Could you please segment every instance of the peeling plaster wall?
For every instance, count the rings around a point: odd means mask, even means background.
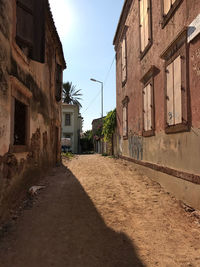
[[[26,57],[16,44],[13,33],[15,28],[15,19],[14,15],[15,0],[8,1],[6,0],[0,0],[0,221],[8,211],[8,207],[18,200],[20,192],[26,190],[32,183],[38,179],[40,174],[44,172],[48,167],[53,166],[60,161],[60,142],[61,120],[61,103],[55,101],[55,73],[56,63],[62,65],[62,59],[57,51],[57,45],[50,26],[46,21],[46,36],[45,63],[43,64],[31,60]],[[12,151],[11,142],[13,118],[12,113],[12,107],[13,95],[12,97],[13,84],[11,76],[33,96],[30,97],[29,114],[30,114],[28,130],[29,134],[28,146],[28,150],[16,153]]]

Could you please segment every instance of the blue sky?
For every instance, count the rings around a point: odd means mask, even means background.
[[[84,119],[83,131],[91,129],[91,123],[93,119],[101,117],[101,84],[90,81],[90,77],[104,82],[104,115],[111,110],[115,108],[116,104],[116,94],[115,90],[116,86],[115,69],[115,55],[114,48],[112,44],[120,15],[123,6],[124,0],[49,0],[54,18],[55,23],[62,42],[67,68],[64,72],[63,80],[64,82],[69,81],[76,85],[76,89],[82,89],[83,96],[81,101],[82,105],[81,113]]]

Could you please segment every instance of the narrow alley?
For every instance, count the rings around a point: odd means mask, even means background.
[[[9,225],[7,232],[0,236],[0,267],[22,267],[26,266],[33,267],[63,266],[68,267],[106,267],[159,266],[200,266],[200,245],[199,241],[200,229],[200,222],[183,209],[178,201],[167,193],[156,183],[139,173],[137,166],[125,161],[97,155],[83,155],[74,157],[71,161],[63,160],[63,166],[53,169],[49,175],[39,182],[47,187],[34,198],[33,205],[23,209],[20,216]]]

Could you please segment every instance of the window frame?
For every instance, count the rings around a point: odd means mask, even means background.
[[[142,134],[144,137],[148,137],[156,135],[155,134],[155,108],[154,91],[154,77],[161,71],[154,65],[152,65],[148,71],[145,74],[140,81],[141,81],[143,85],[142,88],[142,121],[143,129]],[[152,106],[151,113],[152,129],[147,131],[144,128],[144,91],[143,91],[146,86],[148,86],[148,84],[151,84],[152,88],[151,103]]]
[[[178,36],[172,43],[164,52],[161,56],[161,58],[165,60],[164,65],[165,80],[164,89],[164,100],[165,106],[164,119],[165,131],[167,134],[180,132],[189,131],[191,124],[191,118],[189,115],[190,106],[189,95],[189,57],[187,39],[187,28],[184,28]],[[170,126],[167,122],[167,102],[168,98],[167,93],[167,76],[166,74],[168,65],[172,63],[179,55],[181,58],[181,98],[182,122],[177,124],[171,125]]]
[[[19,1],[15,0],[14,2],[12,15],[13,15],[12,39],[12,45],[14,49],[14,50],[23,60],[27,65],[29,65],[31,60],[35,61],[39,63],[44,64],[45,62],[45,37],[46,33],[45,26],[45,1],[41,0],[35,0],[33,1],[34,3],[32,7],[33,8],[32,10],[28,7]],[[32,28],[33,34],[33,38],[32,43],[29,42],[22,38],[22,39],[18,36],[17,35],[17,10],[18,6],[28,13],[33,16],[33,30]],[[28,46],[28,54],[21,48],[19,43],[18,40],[20,40],[20,43],[27,44]],[[40,27],[36,26],[38,25],[38,21],[40,21]],[[38,10],[41,12],[36,12],[36,9]],[[43,16],[40,16],[42,12]],[[39,49],[38,47],[39,44]]]
[[[32,94],[29,89],[24,86],[18,79],[13,76],[10,76],[11,84],[11,119],[10,144],[9,152],[14,153],[28,152],[30,147],[30,99],[32,98]],[[26,130],[25,135],[26,133],[25,141],[25,145],[15,145],[14,142],[14,133],[15,113],[15,99],[17,100],[26,106]]]
[[[121,40],[121,75],[122,87],[124,87],[127,81],[127,70],[128,72],[127,63],[127,33],[128,27],[129,26],[125,25],[122,35]],[[123,59],[125,63],[125,77],[123,80]],[[123,57],[123,41],[124,43],[125,51],[124,56],[124,60]]]
[[[153,38],[152,21],[152,4],[151,0],[147,0],[148,8],[149,8],[148,21],[148,28],[149,34],[148,43],[142,52],[141,47],[141,32],[140,15],[140,2],[144,0],[138,0],[138,5],[139,17],[138,15],[139,19],[139,39],[140,55],[140,59],[141,61],[151,47],[153,43]]]
[[[63,70],[62,65],[61,65],[56,62],[55,80],[55,98],[57,102],[60,102],[62,98],[62,93],[63,77]]]
[[[71,113],[65,113],[65,126],[71,126]],[[69,116],[69,124],[67,124],[67,119],[66,118],[68,114]]]
[[[142,118],[143,126],[143,130],[142,135],[145,137],[149,137],[155,135],[155,113],[154,94],[154,80],[152,76],[143,86],[142,91],[142,96],[143,94],[142,100],[142,104],[143,114]],[[145,130],[144,125],[144,112],[145,114],[144,105],[144,90],[150,83],[151,89],[151,130]]]
[[[162,25],[162,29],[166,26],[172,17],[175,13],[176,11],[183,1],[184,0],[177,0],[174,2],[175,3],[171,5],[171,7],[166,15],[164,13],[164,0],[161,0],[161,16],[162,20],[161,25]]]
[[[126,139],[128,139],[128,109],[129,97],[127,96],[123,99],[122,104],[122,133],[124,141]],[[126,126],[126,132],[124,135],[124,120],[123,111],[125,107],[126,111],[126,120],[125,118]]]

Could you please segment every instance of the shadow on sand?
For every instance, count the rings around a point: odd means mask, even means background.
[[[130,239],[123,233],[118,233],[107,227],[103,219],[80,183],[70,170],[63,166],[58,168],[55,176],[48,177],[49,187],[40,195],[37,206],[34,206],[20,218],[13,234],[15,242],[11,245],[11,251],[4,254],[3,258],[5,263],[4,267],[11,266],[41,266],[47,267],[51,266],[66,267],[125,267],[144,266],[140,260]]]

